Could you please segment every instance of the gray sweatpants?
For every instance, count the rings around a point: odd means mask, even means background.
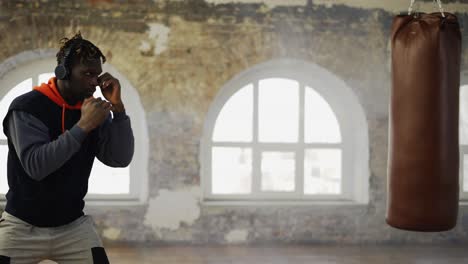
[[[104,264],[108,263],[107,257],[98,234],[94,228],[94,224],[91,217],[86,215],[66,225],[52,228],[42,228],[31,225],[4,211],[0,219],[0,264],[19,263],[29,264],[38,263],[42,260],[47,259],[52,260],[61,264],[72,264],[95,263]]]

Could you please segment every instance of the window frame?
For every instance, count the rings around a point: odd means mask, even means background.
[[[464,155],[468,155],[468,145],[461,145],[460,143],[460,147],[459,152],[460,150],[459,156],[460,154],[459,161],[459,178],[460,190],[459,199],[460,201],[465,203],[468,204],[468,189],[466,192],[463,187],[464,185],[464,177],[465,179],[464,170]]]
[[[85,198],[86,204],[95,205],[141,204],[146,201],[148,194],[147,186],[148,176],[149,139],[147,129],[145,113],[140,100],[138,93],[128,80],[111,65],[108,62],[102,65],[104,72],[108,72],[118,79],[122,87],[122,96],[125,101],[127,113],[131,116],[131,120],[135,141],[135,151],[132,162],[129,167],[130,185],[128,194],[88,194]],[[33,80],[33,86],[37,83],[39,74],[53,71],[57,64],[55,54],[56,56],[56,50],[47,49],[22,52],[4,61],[0,65],[0,98],[3,98],[9,90],[3,87],[13,87],[21,81],[30,76]],[[4,195],[0,195],[0,204],[6,201]],[[0,142],[7,144],[4,139]]]
[[[468,155],[468,145],[464,145],[460,143],[459,144],[459,186],[460,184],[459,193],[459,199],[460,203],[468,205],[468,190],[464,192],[463,184],[464,186],[464,181],[465,177],[464,172],[464,155]],[[466,72],[461,74],[460,91],[460,95],[461,93],[461,88],[465,85],[468,93],[468,72]],[[460,99],[459,102],[459,108],[460,110],[462,106],[461,103],[462,103]],[[461,113],[460,116],[459,121],[461,121]],[[461,95],[460,98],[461,99]]]
[[[308,62],[291,59],[278,59],[259,64],[242,72],[226,83],[219,91],[212,103],[205,118],[203,134],[201,141],[200,162],[201,183],[203,192],[203,203],[210,204],[218,204],[223,201],[229,204],[259,203],[308,202],[355,204],[368,204],[369,159],[368,128],[364,112],[354,92],[342,81],[324,68]],[[255,161],[255,155],[259,155],[259,146],[280,150],[291,149],[290,145],[297,145],[292,149],[301,155],[296,157],[296,191],[290,195],[282,192],[278,196],[266,194],[233,195],[215,194],[211,193],[211,151],[213,146],[248,146],[252,148],[252,157]],[[257,109],[258,84],[260,80],[268,78],[282,78],[291,79],[299,82],[300,92],[299,135],[299,143],[258,143],[258,130]],[[342,153],[342,195],[303,195],[303,176],[303,166],[305,146],[321,147],[330,148],[341,147]],[[211,141],[217,117],[224,105],[235,92],[249,84],[254,84],[254,99],[253,142],[220,143]],[[304,140],[304,98],[305,86],[312,88],[324,98],[334,112],[339,124],[341,132],[341,143],[335,144],[301,144]],[[252,169],[255,175],[252,180],[259,180],[261,176],[259,170],[260,166],[254,162]],[[252,183],[252,188],[261,185]],[[260,160],[257,156],[256,161]]]

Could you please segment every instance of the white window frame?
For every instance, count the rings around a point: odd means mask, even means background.
[[[459,146],[459,180],[460,190],[459,197],[460,203],[465,204],[463,205],[468,205],[468,191],[464,191],[463,189],[464,181],[464,155],[468,155],[468,145],[464,145],[460,143]],[[461,81],[460,90],[462,86],[467,86],[468,84],[468,72],[463,74],[462,74]],[[459,107],[461,110],[461,101],[460,99]]]
[[[135,140],[135,151],[132,162],[129,167],[130,183],[129,194],[88,194],[85,198],[86,204],[95,205],[141,204],[146,201],[148,194],[147,186],[148,174],[149,139],[147,129],[145,113],[143,108],[137,91],[124,76],[116,70],[113,66],[106,62],[103,66],[103,71],[108,72],[119,79],[122,89],[122,97],[125,103],[127,113],[131,118],[131,122]],[[56,50],[46,50],[36,50],[23,52],[6,60],[0,64],[0,98],[6,95],[10,89],[31,75],[34,86],[38,81],[37,76],[42,73],[54,71],[56,64]],[[5,198],[2,194],[0,197],[0,202],[5,203]]]
[[[464,183],[464,155],[468,155],[468,145],[461,145],[460,143],[460,149],[459,147],[460,154],[459,163],[459,167],[460,171],[459,174],[460,194],[459,193],[460,198],[460,202],[466,203],[468,206],[468,191],[464,191],[463,187]]]
[[[220,90],[210,107],[205,120],[203,134],[201,141],[200,162],[201,183],[203,191],[203,202],[207,204],[242,204],[250,202],[257,203],[271,202],[275,203],[290,202],[307,202],[355,204],[368,204],[369,174],[369,157],[368,126],[364,111],[353,91],[342,81],[324,68],[308,62],[291,59],[278,59],[257,65],[239,74],[225,84]],[[224,105],[235,92],[249,84],[254,84],[254,103],[257,95],[258,80],[269,78],[280,78],[291,79],[299,82],[301,94],[304,98],[304,86],[310,87],[320,94],[328,103],[334,112],[340,127],[342,139],[340,144],[304,144],[292,149],[290,144],[260,143],[228,143],[222,144],[212,141],[213,131],[217,117]],[[289,196],[281,191],[276,198],[273,193],[254,195],[220,195],[211,193],[211,152],[213,146],[247,146],[252,148],[252,156],[255,161],[255,155],[260,155],[259,147],[277,150],[291,150],[302,154],[296,158],[296,191]],[[298,193],[303,193],[303,179],[297,175],[302,175],[304,146],[319,147],[339,147],[342,151],[342,195],[300,195],[298,200]],[[254,180],[260,178],[259,165],[254,164],[252,173],[257,175],[253,177],[252,188],[259,189],[259,183]],[[258,120],[254,120],[253,133],[253,142],[257,142],[257,129]],[[304,124],[300,121],[299,132],[299,142],[303,142]],[[303,102],[301,102],[300,120],[304,115]],[[257,108],[254,104],[254,119],[256,118]]]

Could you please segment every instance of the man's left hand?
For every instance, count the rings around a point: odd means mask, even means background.
[[[112,105],[112,110],[115,111],[120,112],[124,110],[123,104],[121,98],[121,87],[118,79],[115,78],[110,74],[106,72],[107,73],[105,73],[98,77],[99,87],[101,88],[101,92],[105,99],[109,101]]]

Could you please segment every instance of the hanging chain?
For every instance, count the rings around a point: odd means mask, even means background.
[[[434,1],[432,2],[437,4],[442,15],[442,17],[445,17],[444,9],[443,9],[441,0],[432,0]],[[408,15],[411,15],[415,1],[416,0],[411,0],[411,1],[408,11]]]

